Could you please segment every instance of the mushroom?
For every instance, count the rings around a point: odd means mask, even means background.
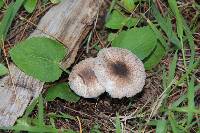
[[[109,47],[111,48],[105,48],[101,50],[98,54],[96,61],[95,59],[95,64],[94,71],[97,78],[99,82],[102,86],[106,88],[106,92],[107,92],[114,98],[131,97],[140,92],[145,84],[145,80],[146,76],[144,66],[141,60],[135,55],[130,51],[126,49],[119,48],[113,47]]]
[[[80,62],[75,66],[74,67],[72,71],[69,76],[69,83],[70,87],[74,92],[80,96],[84,97],[85,98],[92,98],[97,97],[104,92],[105,92],[105,88],[100,85],[94,72],[93,69],[95,65],[94,66],[95,59],[93,58],[88,58]]]

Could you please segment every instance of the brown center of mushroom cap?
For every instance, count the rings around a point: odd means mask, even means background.
[[[88,68],[86,69],[85,69],[81,71],[80,71],[78,75],[80,76],[83,81],[84,84],[88,86],[88,85],[92,85],[94,81],[95,79],[96,81],[96,76],[93,70],[89,68]]]
[[[118,62],[115,62],[111,63],[111,69],[112,73],[122,78],[124,78],[128,76],[129,72],[129,70],[124,62],[116,61]]]

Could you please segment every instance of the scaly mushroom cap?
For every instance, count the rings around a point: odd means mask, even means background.
[[[105,88],[100,85],[97,79],[93,70],[94,66],[94,63],[95,59],[93,58],[88,58],[80,62],[75,66],[74,67],[72,71],[69,76],[69,83],[70,87],[74,92],[80,96],[84,97],[85,98],[92,98],[97,97],[104,92],[105,92]]]
[[[142,61],[135,55],[130,51],[126,49],[112,47],[110,48],[105,48],[101,50],[98,54],[96,61],[95,59],[95,64],[94,71],[97,78],[99,82],[102,86],[106,88],[106,92],[107,92],[114,98],[131,97],[140,92],[145,84],[145,80],[146,76],[144,67]]]

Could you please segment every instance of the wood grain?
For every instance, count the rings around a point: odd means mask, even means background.
[[[74,62],[77,52],[81,43],[88,33],[92,27],[92,25],[98,13],[98,11],[102,2],[101,0],[66,0],[61,3],[53,7],[43,16],[38,25],[36,30],[32,33],[30,37],[37,36],[44,36],[52,38],[57,40],[61,42],[68,50],[64,59],[61,63],[63,68],[66,69]],[[12,126],[16,121],[18,117],[22,116],[26,108],[32,100],[39,96],[42,90],[44,83],[32,77],[27,75],[20,70],[13,64],[9,64],[10,74],[0,79],[0,126]]]

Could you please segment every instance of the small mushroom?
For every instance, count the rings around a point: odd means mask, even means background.
[[[144,67],[142,61],[135,55],[130,51],[126,49],[112,47],[110,48],[105,48],[101,50],[98,54],[96,61],[95,59],[95,64],[94,71],[97,78],[99,82],[102,86],[106,88],[106,92],[107,92],[114,98],[131,97],[140,92],[145,84],[145,80],[146,76]]]
[[[88,58],[80,62],[75,66],[74,67],[72,71],[69,76],[69,84],[71,88],[74,92],[80,96],[84,97],[85,98],[92,98],[97,97],[104,92],[105,92],[105,88],[100,85],[95,74],[93,70],[94,66],[94,63],[95,59],[93,58]]]

